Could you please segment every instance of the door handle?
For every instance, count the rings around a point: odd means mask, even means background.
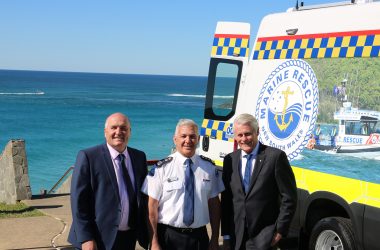
[[[208,152],[209,148],[209,137],[210,136],[206,135],[204,137],[203,135],[202,144],[202,149],[204,152]]]

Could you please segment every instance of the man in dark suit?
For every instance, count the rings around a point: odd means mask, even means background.
[[[69,240],[76,248],[86,250],[131,250],[135,248],[137,238],[141,246],[147,248],[148,241],[147,216],[147,197],[140,190],[147,173],[146,153],[127,146],[131,131],[130,121],[123,113],[116,113],[109,116],[106,121],[104,130],[106,143],[85,150],[81,150],[78,154],[73,173],[71,188],[71,204],[73,221],[69,236]]]
[[[251,114],[241,114],[234,120],[234,138],[237,142],[240,149],[227,155],[224,159],[223,172],[223,181],[226,188],[221,197],[222,217],[222,233],[224,240],[224,249],[249,250],[266,250],[275,247],[280,239],[287,235],[291,220],[295,212],[297,199],[297,190],[294,176],[286,155],[283,151],[261,144],[258,140],[258,122]]]

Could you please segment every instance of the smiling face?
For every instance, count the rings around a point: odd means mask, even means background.
[[[189,158],[193,156],[195,153],[197,145],[199,141],[199,137],[198,132],[196,127],[188,125],[181,125],[183,126],[179,126],[173,138],[174,143],[176,146],[176,150],[184,156]]]
[[[234,138],[237,142],[239,146],[242,150],[248,154],[252,152],[258,142],[258,131],[256,131],[251,127],[249,123],[245,124],[234,123]]]
[[[130,124],[128,118],[124,115],[120,113],[116,113],[109,116],[106,121],[104,130],[105,136],[107,143],[111,146],[116,150],[121,153],[124,151],[127,145],[131,132]]]

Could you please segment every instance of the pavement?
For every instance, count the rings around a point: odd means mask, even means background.
[[[45,216],[18,218],[0,219],[0,250],[32,249],[34,250],[41,249],[68,249],[73,249],[67,241],[68,232],[70,228],[72,219],[71,215],[69,195],[53,195],[45,197],[35,196],[30,200],[21,201],[29,206],[37,209],[46,215]]]
[[[46,250],[50,249],[67,250],[72,250],[74,249],[67,240],[72,221],[70,202],[70,194],[63,194],[61,195],[33,196],[31,200],[23,200],[22,202],[29,206],[37,209],[42,212],[45,216],[18,218],[0,219],[0,250]],[[284,250],[296,250],[294,246],[286,247],[280,249]],[[143,250],[137,243],[136,250]],[[221,246],[222,240],[222,236],[219,239],[219,245]],[[208,225],[207,229],[210,233],[210,228]]]
[[[39,249],[44,250],[51,249],[70,250],[74,249],[67,240],[69,230],[71,226],[72,220],[70,204],[70,194],[65,194],[63,195],[49,195],[44,197],[38,196],[33,196],[31,200],[23,200],[22,202],[29,206],[37,209],[46,215],[45,216],[18,218],[0,219],[0,250],[35,250]],[[136,249],[141,250],[142,248],[137,243]]]

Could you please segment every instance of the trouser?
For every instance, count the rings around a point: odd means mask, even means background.
[[[178,228],[162,224],[158,224],[157,228],[158,234],[158,239],[161,249],[170,250],[207,250],[209,245],[209,236],[208,238],[207,230],[205,226],[198,228],[193,229],[189,228]]]
[[[112,250],[135,250],[136,240],[137,240],[136,231],[134,230],[128,230],[126,231],[118,231],[117,234]]]
[[[277,248],[276,246],[272,247],[270,245],[271,242],[273,237],[273,231],[271,227],[267,227],[267,229],[270,232],[266,232],[265,228],[259,235],[253,238],[248,237],[247,228],[245,228],[244,233],[242,244],[239,250],[276,250]]]

